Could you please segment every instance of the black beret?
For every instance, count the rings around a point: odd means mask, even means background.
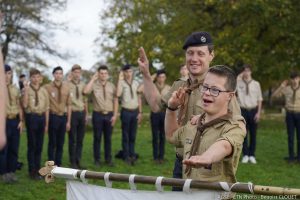
[[[131,69],[132,65],[130,64],[125,64],[122,68],[123,71],[130,69]]]
[[[156,71],[156,75],[159,76],[161,74],[166,74],[166,71],[164,69],[160,69]]]
[[[183,46],[183,48],[185,51],[188,47],[193,46],[204,46],[213,44],[212,38],[208,32],[195,32],[188,36]]]
[[[62,67],[60,66],[58,66],[54,68],[52,72],[53,75],[56,71],[60,70],[63,71]]]
[[[5,72],[12,71],[11,67],[7,64],[5,64]]]
[[[296,71],[294,71],[290,73],[290,78],[293,79],[299,76],[298,72]]]

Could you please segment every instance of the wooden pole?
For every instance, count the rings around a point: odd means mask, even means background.
[[[289,188],[266,186],[254,185],[251,183],[223,183],[227,185],[231,192],[243,193],[260,195],[277,196],[283,196],[287,195],[294,199],[300,198],[300,189]],[[39,170],[40,174],[45,177],[45,181],[48,183],[53,182],[55,177],[66,178],[80,179],[80,175],[85,171],[85,175],[84,178],[89,179],[93,179],[104,180],[105,172],[97,172],[82,170],[78,170],[66,168],[56,167],[53,161],[47,161],[45,167]],[[200,189],[205,189],[221,191],[225,191],[220,182],[208,182],[196,180],[192,180],[189,188]],[[183,187],[186,179],[167,178],[163,178],[162,182],[162,186],[172,186]],[[155,184],[157,177],[147,176],[135,175],[134,180],[135,183],[148,184]],[[109,173],[109,181],[129,182],[129,174]]]

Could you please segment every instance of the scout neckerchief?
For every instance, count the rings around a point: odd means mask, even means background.
[[[76,99],[79,99],[79,89],[78,84],[79,86],[80,80],[77,84],[73,79],[72,82],[76,87]]]
[[[62,94],[61,95],[62,82],[60,85],[56,85],[55,81],[54,83],[53,81],[54,87],[58,89],[58,103],[61,103],[62,98],[61,100]]]
[[[133,78],[130,84],[125,78],[125,82],[127,83],[130,88],[131,97],[133,100],[133,94],[134,96],[132,86],[133,80]]]
[[[106,80],[104,84],[102,83],[101,83],[103,90],[103,97],[105,101],[106,99],[106,88],[105,90],[107,82]]]
[[[252,81],[252,79],[249,81],[244,80],[246,79],[242,79],[246,86],[246,95],[249,95],[249,86]]]
[[[185,82],[187,83],[187,87],[186,92],[184,97],[184,101],[180,108],[178,115],[178,121],[179,125],[183,125],[182,123],[185,118],[186,114],[187,116],[187,111],[189,99],[190,95],[192,91],[199,88],[199,87],[203,82],[203,80],[199,81],[200,80],[195,79],[193,83],[190,78]]]
[[[205,119],[205,113],[202,114],[199,119],[198,122],[196,135],[195,135],[191,149],[190,154],[188,158],[197,154],[198,149],[201,142],[201,140],[204,134],[205,129],[214,125],[218,124],[222,122],[227,121],[232,118],[232,113],[228,112],[228,113],[220,117],[210,121],[206,123],[204,123]],[[192,167],[188,165],[186,168],[185,173],[185,174],[190,175]]]
[[[165,85],[166,84],[161,85],[157,83],[155,83],[156,86],[160,94],[161,94],[163,89],[164,89]]]
[[[300,88],[300,84],[298,84],[298,86],[294,89],[291,85],[291,88],[293,92],[293,97],[292,95],[293,103],[294,104],[296,100],[296,93],[299,88]]]
[[[38,96],[38,92],[40,88],[39,86],[37,89],[34,88],[32,84],[30,84],[31,89],[35,92],[35,106],[37,106],[39,102]]]
[[[7,89],[9,100],[10,107],[12,104],[12,95],[11,97],[10,86],[9,88],[10,84],[7,84]]]

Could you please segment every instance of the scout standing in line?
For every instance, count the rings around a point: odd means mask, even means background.
[[[61,166],[62,162],[63,148],[65,136],[65,132],[70,130],[71,122],[71,106],[70,89],[67,83],[63,83],[63,69],[59,66],[54,68],[52,73],[54,77],[54,81],[46,85],[45,87],[48,93],[50,101],[49,127],[48,130],[49,135],[48,152],[48,160],[53,160],[57,166]]]
[[[6,87],[0,87],[0,110],[3,112],[0,112],[0,152],[4,147],[6,143],[5,125],[6,119],[6,104],[7,94]],[[2,53],[0,50],[0,85],[6,85],[5,75],[3,61]],[[0,27],[1,25],[1,19],[2,21],[1,11],[0,13]]]
[[[128,64],[123,66],[122,71],[120,72],[117,89],[117,95],[121,100],[121,107],[122,105],[121,114],[122,140],[123,158],[125,159],[126,163],[133,166],[136,160],[135,144],[137,128],[137,124],[141,122],[142,118],[142,108],[141,89],[138,82],[133,79],[133,71],[130,64]]]
[[[243,68],[244,68],[242,74],[242,79],[237,81],[237,92],[242,114],[246,122],[246,127],[249,134],[246,135],[243,146],[243,155],[242,163],[248,163],[249,160],[251,164],[256,164],[255,152],[256,144],[256,139],[257,125],[260,118],[261,111],[262,105],[262,94],[260,85],[258,81],[252,79],[251,65],[245,64]],[[248,138],[250,138],[249,145],[248,144]]]
[[[83,96],[83,92],[85,85],[84,83],[80,81],[81,77],[81,66],[75,64],[71,70],[71,75],[69,83],[70,90],[70,94],[72,101],[71,128],[69,134],[69,153],[70,163],[72,168],[81,168],[80,162],[81,158],[83,143],[84,136],[85,132],[85,127],[87,119],[88,111],[88,105],[87,98]]]
[[[300,78],[298,73],[293,71],[290,75],[290,81],[286,80],[281,83],[280,87],[276,89],[274,93],[273,92],[272,97],[277,97],[283,95],[284,95],[285,99],[286,118],[286,122],[288,138],[288,157],[284,158],[289,162],[287,163],[292,163],[296,161],[300,163]],[[294,147],[294,143],[295,129],[296,127],[297,141],[297,155],[295,158]]]
[[[0,173],[5,183],[9,183],[16,182],[17,178],[15,174],[17,167],[18,153],[19,147],[20,133],[22,133],[23,119],[23,113],[20,102],[20,94],[19,90],[16,86],[12,84],[12,70],[9,65],[5,65],[6,85],[7,89],[6,112],[6,135],[7,141],[6,145],[0,152]]]
[[[48,131],[49,111],[49,98],[48,93],[46,89],[40,85],[41,78],[41,74],[39,70],[35,69],[30,69],[30,83],[25,81],[24,87],[23,100],[23,107],[25,110],[25,119],[27,130],[27,155],[29,175],[31,179],[40,179],[38,172],[40,168],[42,149],[43,149],[44,133]]]
[[[165,138],[164,122],[165,118],[165,110],[163,107],[160,112],[151,112],[150,119],[151,119],[152,137],[153,157],[154,161],[158,164],[162,164],[164,162],[164,158]],[[166,77],[166,72],[163,70],[157,70],[155,79],[154,81],[157,88],[161,96],[163,96],[167,94],[170,88],[170,86],[166,84],[165,85]]]
[[[92,92],[93,108],[93,112],[92,119],[94,135],[94,141],[93,148],[95,165],[100,166],[101,147],[101,143],[102,131],[104,134],[104,143],[105,161],[109,166],[113,166],[112,158],[111,153],[111,137],[114,126],[117,118],[118,110],[118,99],[117,99],[115,86],[110,82],[108,80],[109,76],[108,71],[108,67],[102,64],[98,69],[96,74],[92,77],[90,81],[86,86],[84,90],[85,95]]]

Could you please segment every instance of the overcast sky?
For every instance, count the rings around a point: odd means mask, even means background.
[[[68,31],[56,31],[54,40],[57,45],[62,52],[69,52],[75,56],[67,60],[51,59],[53,58],[47,60],[50,65],[50,69],[60,64],[64,69],[65,72],[70,69],[72,65],[76,63],[80,65],[85,69],[88,69],[100,59],[100,58],[96,56],[97,47],[94,43],[95,38],[99,35],[100,31],[99,27],[100,21],[99,13],[104,9],[104,5],[103,0],[89,0],[85,1],[81,0],[68,0],[67,9],[63,12],[59,13],[55,13],[55,21],[63,20],[68,27]]]

